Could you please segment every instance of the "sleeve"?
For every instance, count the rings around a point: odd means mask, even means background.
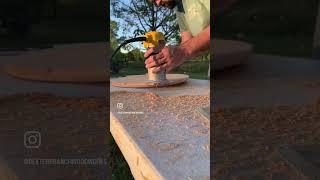
[[[178,24],[180,31],[181,32],[189,31],[187,26],[185,22],[185,18],[184,18],[183,14],[180,14],[182,13],[176,11],[176,20]]]
[[[200,0],[200,1],[205,7],[210,14],[210,0]]]

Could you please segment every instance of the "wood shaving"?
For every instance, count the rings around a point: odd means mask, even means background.
[[[120,123],[124,126],[126,130],[143,151],[158,168],[161,173],[167,177],[179,174],[184,174],[186,179],[190,175],[194,176],[194,173],[201,175],[209,174],[209,169],[210,152],[208,151],[210,131],[210,123],[203,123],[203,117],[195,110],[200,107],[205,107],[209,106],[210,102],[209,96],[159,96],[153,93],[135,93],[115,92],[111,94],[110,109]],[[143,114],[118,114],[118,112],[143,112]],[[117,107],[118,102],[123,104],[123,110]],[[187,171],[181,167],[194,168]]]
[[[107,126],[106,100],[103,98],[73,98],[61,97],[48,94],[20,94],[0,98],[0,131],[1,153],[2,157],[11,163],[14,161],[12,169],[22,169],[22,171],[17,171],[19,179],[46,179],[49,177],[56,179],[103,179],[109,176],[106,172],[110,164],[102,164],[94,166],[90,165],[44,165],[42,166],[22,165],[24,158],[63,158],[67,159],[78,158],[97,158],[110,159],[108,154],[110,146],[108,145],[110,137],[106,132]],[[41,132],[41,144],[39,148],[31,149],[24,148],[23,142],[24,132],[34,130]],[[14,164],[20,165],[16,167]]]
[[[281,106],[269,108],[233,108],[221,109],[217,107],[211,114],[213,121],[212,125],[214,134],[211,135],[213,142],[214,157],[212,165],[215,179],[219,179],[237,177],[237,179],[246,179],[253,176],[245,173],[249,171],[258,174],[256,179],[269,179],[273,177],[285,177],[289,179],[295,179],[295,171],[288,166],[283,160],[279,159],[275,161],[273,158],[277,157],[277,146],[297,144],[309,144],[320,143],[320,104],[317,99],[315,103],[302,106]]]

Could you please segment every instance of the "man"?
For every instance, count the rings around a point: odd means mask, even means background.
[[[153,3],[154,3],[158,6],[163,6],[172,9],[174,9],[177,17],[177,20],[181,34],[181,44],[178,46],[167,46],[161,49],[151,48],[144,54],[145,57],[149,57],[145,60],[146,68],[157,67],[152,71],[155,73],[159,72],[161,69],[165,69],[168,72],[184,63],[185,61],[205,53],[209,51],[210,47],[210,0],[148,0]],[[159,54],[150,55],[155,52]]]

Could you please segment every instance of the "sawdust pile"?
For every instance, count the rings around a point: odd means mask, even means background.
[[[159,96],[153,93],[137,93],[119,92],[115,92],[111,93],[110,106],[111,111],[116,112],[120,110],[116,107],[118,103],[123,103],[123,111],[132,112],[144,112],[143,118],[144,116],[146,119],[146,114],[151,113],[157,117],[165,117],[168,113],[175,116],[177,121],[181,121],[185,120],[190,119],[190,116],[194,117],[196,116],[195,112],[196,108],[202,107],[209,106],[210,102],[209,96]],[[134,123],[138,121],[135,120],[141,119],[141,115],[131,115],[124,116],[131,120],[126,122],[130,123]],[[201,119],[203,118],[196,117],[207,127],[209,127],[210,123]]]
[[[209,96],[158,96],[152,93],[139,93],[115,92],[111,94],[111,100],[110,108],[112,112],[116,117],[118,122],[120,122],[138,145],[142,148],[148,157],[150,157],[155,164],[160,164],[159,167],[168,177],[181,173],[183,165],[190,164],[191,160],[194,167],[206,167],[203,163],[208,163],[208,174],[209,174],[210,144],[210,122],[199,114],[196,110],[197,108],[209,106],[210,102]],[[118,112],[143,112],[143,114],[118,114]],[[123,109],[116,108],[118,103],[123,103]],[[192,171],[183,173],[185,175],[191,175]]]
[[[0,98],[0,140],[1,144],[0,152],[3,159],[15,161],[25,172],[18,174],[19,179],[45,179],[49,177],[56,179],[100,179],[104,177],[108,177],[107,170],[107,164],[102,164],[94,166],[90,165],[45,165],[41,166],[23,165],[24,158],[62,158],[66,159],[89,158],[98,158],[109,159],[108,152],[110,138],[107,134],[107,119],[108,115],[106,101],[104,98],[74,98],[60,97],[47,94],[19,94]],[[35,130],[40,132],[41,138],[41,144],[39,148],[35,148],[29,149],[24,147],[24,133],[31,130]],[[19,168],[14,166],[11,168]]]
[[[296,179],[294,172],[282,159],[278,159],[277,146],[297,144],[305,144],[320,143],[320,99],[316,102],[308,105],[291,107],[285,106],[270,108],[259,109],[253,108],[221,109],[216,108],[212,113],[213,121],[212,125],[214,134],[211,134],[213,145],[214,154],[213,159],[212,166],[215,178],[220,179],[225,178],[250,179]]]

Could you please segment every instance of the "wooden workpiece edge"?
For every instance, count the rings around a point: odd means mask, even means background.
[[[122,125],[117,121],[115,116],[110,111],[110,131],[115,141],[123,155],[128,164],[133,175],[136,180],[164,180],[165,178],[160,175],[160,174],[153,165],[148,158],[144,155],[142,150],[139,147],[133,140]]]
[[[178,85],[186,82],[189,78],[189,76],[184,74],[167,74],[167,80],[162,82],[158,83],[151,81],[147,81],[149,80],[145,79],[145,75],[128,75],[130,76],[116,78],[111,80],[111,85],[115,87],[130,88],[148,88],[165,87],[174,85]]]

